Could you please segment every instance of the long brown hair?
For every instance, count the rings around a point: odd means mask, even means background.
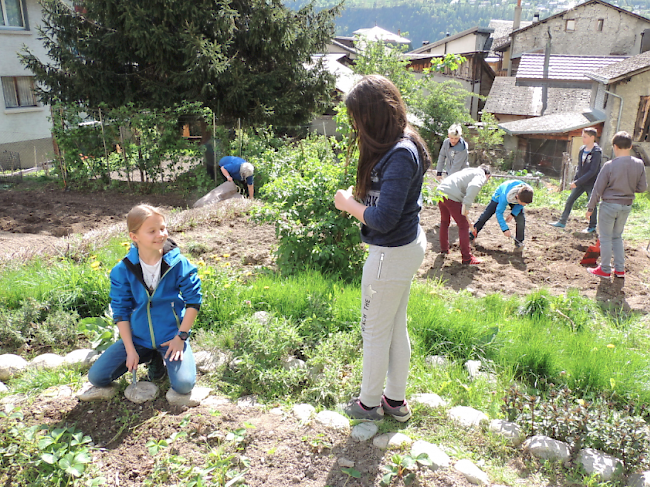
[[[381,75],[369,75],[361,79],[348,94],[345,101],[348,113],[353,122],[355,139],[359,147],[360,154],[357,170],[357,181],[355,189],[355,196],[362,201],[370,187],[370,178],[372,169],[381,159],[402,137],[409,137],[417,146],[424,173],[429,168],[431,161],[425,142],[407,121],[406,108],[398,89],[391,81]]]

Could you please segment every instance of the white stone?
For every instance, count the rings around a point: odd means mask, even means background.
[[[523,443],[523,448],[528,451],[537,458],[552,460],[558,460],[563,462],[569,459],[570,455],[570,449],[568,444],[542,435],[538,435],[529,438]]]
[[[284,413],[282,409],[278,407],[274,408],[269,411],[269,414],[276,416],[282,416]]]
[[[315,409],[312,405],[308,404],[298,404],[293,407],[292,410],[293,415],[300,421],[304,423],[310,420],[315,414]]]
[[[480,371],[482,365],[481,361],[477,360],[467,360],[469,361],[465,362],[464,366],[467,371],[470,378],[475,379],[478,375]]]
[[[438,394],[432,393],[423,393],[421,394],[415,394],[410,398],[410,402],[414,403],[418,403],[433,408],[443,407],[447,404]]]
[[[627,487],[650,487],[650,471],[646,471],[639,474],[633,474],[629,476],[628,481]]]
[[[72,389],[68,386],[53,386],[48,388],[41,393],[41,396],[48,398],[52,398],[69,397],[73,395]]]
[[[329,411],[325,410],[317,414],[314,421],[326,427],[340,431],[345,432],[350,432],[350,426],[348,418],[344,416],[339,413],[333,411]]]
[[[580,451],[578,455],[578,462],[580,462],[588,475],[598,474],[603,481],[609,481],[618,473],[622,473],[623,469],[623,463],[618,459],[612,456],[591,448],[585,448]]]
[[[220,396],[208,396],[202,403],[203,407],[213,408],[217,408],[220,406],[226,405],[231,403],[230,399],[226,397]]]
[[[307,368],[306,363],[302,360],[292,356],[291,356],[283,360],[283,368],[286,370],[303,370]]]
[[[450,467],[450,457],[436,445],[422,440],[418,440],[412,445],[411,452],[411,457],[416,458],[423,453],[427,454],[432,464],[428,467],[434,470]]]
[[[270,321],[271,317],[268,312],[264,311],[256,311],[258,312],[254,313],[253,318],[260,323],[260,324],[265,325]]]
[[[373,444],[374,446],[383,450],[397,448],[401,447],[403,445],[410,445],[414,442],[411,438],[401,433],[391,432],[377,436],[373,440]]]
[[[86,383],[80,390],[77,394],[77,398],[81,401],[85,402],[94,401],[103,401],[108,400],[115,396],[118,390],[117,386],[115,384],[105,387],[96,387],[89,383]]]
[[[64,363],[64,358],[56,354],[52,353],[46,353],[33,358],[29,365],[35,368],[52,369],[56,368],[60,366]]]
[[[489,485],[489,478],[487,474],[477,467],[474,463],[467,459],[464,459],[457,462],[454,466],[455,470],[464,475],[467,480],[471,483],[479,485]]]
[[[464,406],[456,406],[448,411],[448,417],[462,426],[468,428],[472,428],[480,426],[480,423],[484,421],[489,421],[489,417],[482,412],[470,407]]]
[[[429,366],[434,367],[438,367],[443,368],[448,366],[449,362],[446,357],[438,355],[435,355],[431,356],[427,356],[425,359],[425,363]]]
[[[176,406],[196,407],[201,404],[204,399],[208,397],[211,391],[211,388],[196,386],[187,394],[180,394],[170,388],[166,394],[166,398],[171,405]]]
[[[355,466],[355,462],[346,458],[342,457],[338,458],[337,462],[340,467],[347,468],[351,468]]]
[[[10,379],[16,375],[24,371],[28,366],[28,362],[23,358],[18,355],[12,354],[4,354],[0,356],[0,380],[4,381]]]
[[[240,397],[237,401],[237,406],[241,408],[255,408],[259,407],[257,395],[248,395],[248,396],[244,396]]]
[[[0,400],[0,404],[5,404],[5,405],[9,404],[14,405],[22,402],[26,400],[27,399],[27,395],[23,394],[15,394],[7,396],[6,396],[1,399]]]
[[[67,354],[64,358],[64,363],[71,365],[90,365],[94,356],[98,355],[96,351],[92,349],[79,349],[71,352]]]
[[[8,392],[9,390],[7,386],[2,382],[0,380],[0,393],[4,392]]]
[[[362,442],[367,441],[376,435],[378,431],[378,426],[373,422],[363,422],[354,426],[351,433],[351,437],[357,441]]]
[[[495,419],[490,422],[489,429],[492,432],[505,438],[508,442],[510,444],[514,446],[518,446],[525,440],[525,436],[521,428],[516,423],[500,419]]]
[[[159,391],[158,386],[151,382],[145,381],[138,381],[137,383],[133,383],[128,386],[124,392],[125,397],[132,402],[139,404],[154,400],[157,396]]]
[[[204,373],[214,372],[219,367],[226,364],[230,361],[230,357],[226,354],[222,352],[199,351],[194,354],[195,362],[198,370]]]

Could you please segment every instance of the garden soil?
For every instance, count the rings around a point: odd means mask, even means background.
[[[473,254],[484,262],[476,267],[462,266],[456,225],[450,228],[450,255],[439,254],[439,212],[436,206],[422,210],[421,222],[428,239],[428,250],[418,274],[419,279],[441,279],[447,286],[456,290],[466,290],[478,296],[494,293],[525,295],[536,289],[545,288],[554,294],[562,294],[572,288],[610,308],[650,312],[650,259],[645,251],[645,242],[626,242],[626,279],[602,280],[591,275],[579,263],[588,247],[595,243],[597,236],[579,233],[586,226],[584,221],[572,219],[564,230],[547,225],[559,216],[557,211],[544,208],[526,208],[527,225],[524,252],[515,252],[513,240],[503,236],[494,217],[487,223],[473,246]],[[186,197],[176,195],[136,195],[113,192],[62,192],[57,186],[26,191],[19,185],[10,190],[0,190],[0,259],[60,250],[68,235],[98,230],[124,222],[126,213],[136,204],[145,202],[169,209],[188,209],[201,195]],[[171,234],[183,250],[199,258],[227,254],[222,263],[234,266],[273,265],[273,249],[276,244],[274,227],[251,222],[245,211],[233,211],[220,218],[192,226],[184,225],[183,231]],[[470,211],[470,219],[475,222],[483,208],[477,205]],[[200,213],[200,209],[188,211]]]
[[[337,433],[314,424],[300,424],[289,414],[262,408],[244,408],[230,402],[190,409],[171,406],[164,398],[165,384],[158,400],[139,406],[124,399],[98,403],[84,403],[71,396],[63,396],[55,390],[46,391],[25,409],[25,423],[78,424],[100,449],[94,453],[93,463],[107,479],[106,485],[131,487],[148,485],[147,479],[156,478],[160,485],[178,474],[179,465],[201,467],[210,453],[231,432],[244,427],[247,431],[239,451],[228,448],[234,456],[223,464],[235,467],[247,456],[251,467],[245,477],[247,485],[273,487],[298,486],[370,486],[378,484],[391,455],[372,446],[372,442],[356,443],[346,434]],[[578,263],[587,247],[596,238],[573,235],[583,225],[572,221],[564,232],[550,227],[546,223],[557,216],[548,210],[528,209],[526,247],[523,253],[514,253],[512,242],[504,237],[493,220],[489,222],[479,236],[474,252],[484,263],[477,267],[461,266],[456,227],[451,228],[452,252],[443,258],[439,253],[438,233],[439,213],[436,207],[423,209],[422,222],[430,244],[417,279],[440,279],[449,287],[482,295],[495,292],[523,295],[542,286],[559,295],[572,287],[604,304],[649,312],[650,308],[648,268],[650,261],[638,244],[627,244],[627,276],[625,280],[601,281],[591,276]],[[200,195],[188,198],[166,195],[138,196],[107,192],[94,193],[64,192],[54,187],[25,191],[20,185],[8,190],[0,190],[0,259],[23,259],[32,255],[65,252],[69,235],[79,233],[96,235],[123,222],[126,214],[133,205],[144,202],[162,206],[168,210],[189,208]],[[246,212],[247,201],[240,200],[228,211],[220,213],[218,217],[198,218],[205,209],[194,210],[173,229],[172,236],[185,251],[199,257],[220,259],[221,264],[234,267],[273,266],[273,247],[277,244],[273,226],[253,224]],[[452,469],[437,472],[423,471],[416,485],[463,487],[472,485]],[[524,485],[540,485],[519,456],[505,468],[515,471]],[[152,457],[145,445],[149,440],[163,440],[180,431],[186,432],[156,457]],[[336,462],[342,458],[353,461],[362,479],[349,478]],[[395,431],[405,426],[393,422],[389,429]],[[475,219],[483,208],[475,208],[470,216]],[[472,442],[480,448],[481,434]]]

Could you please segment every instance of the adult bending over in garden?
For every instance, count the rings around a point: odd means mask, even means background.
[[[345,412],[352,418],[366,420],[381,420],[385,413],[404,423],[412,416],[405,398],[411,350],[407,328],[407,308],[412,279],[423,260],[426,247],[426,236],[419,224],[423,177],[430,164],[430,158],[425,143],[407,122],[405,105],[397,88],[386,78],[376,75],[363,77],[347,95],[346,106],[351,117],[359,150],[356,187],[337,191],[335,198],[336,208],[349,213],[361,222],[361,238],[369,247],[369,255],[363,269],[362,290],[361,328],[363,340],[363,373],[360,396],[349,403]]]
[[[228,181],[234,182],[233,180],[237,181],[241,184],[246,183],[250,200],[254,199],[254,166],[242,158],[234,156],[225,156],[220,159],[219,164],[220,170],[224,178]]]

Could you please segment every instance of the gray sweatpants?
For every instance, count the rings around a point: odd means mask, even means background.
[[[600,240],[601,252],[601,269],[607,273],[611,273],[611,259],[613,253],[614,261],[614,269],[622,273],[625,269],[625,262],[624,245],[622,237],[623,230],[631,209],[631,205],[623,205],[602,201],[600,205],[598,227],[598,232]]]
[[[388,398],[395,400],[405,400],[406,384],[408,376],[411,350],[407,326],[407,308],[412,280],[423,260],[427,243],[425,233],[421,228],[416,241],[400,247],[390,247],[370,246],[368,258],[364,265],[362,280],[361,328],[363,340],[363,373],[361,391],[359,398],[364,405],[371,407],[380,405],[382,393]]]

